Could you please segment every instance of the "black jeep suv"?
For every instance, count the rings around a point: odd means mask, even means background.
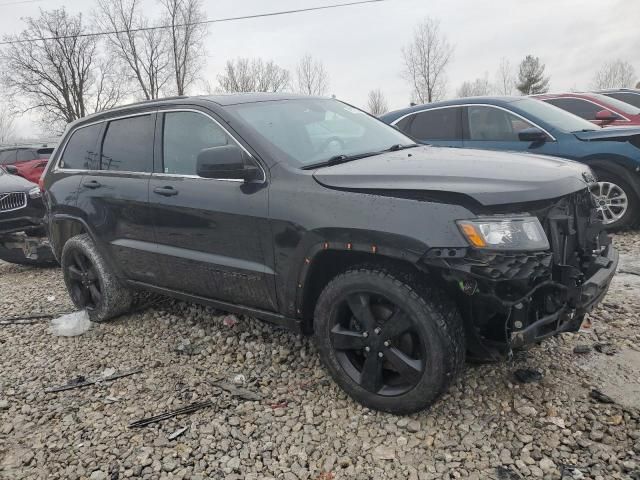
[[[604,297],[619,258],[597,219],[589,186],[594,180],[588,167],[571,161],[520,154],[416,146],[406,135],[361,111],[336,100],[294,96],[251,94],[167,99],[128,106],[82,119],[69,126],[44,175],[50,242],[63,267],[65,281],[74,303],[96,321],[107,320],[128,310],[134,289],[145,289],[249,315],[314,336],[324,364],[338,384],[355,399],[372,408],[399,413],[413,412],[430,405],[462,369],[466,353],[479,358],[499,359],[519,347],[560,332],[578,330],[584,315]]]

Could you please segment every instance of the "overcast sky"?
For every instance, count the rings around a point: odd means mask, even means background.
[[[429,15],[440,20],[442,29],[455,49],[447,74],[448,81],[447,96],[453,96],[462,82],[488,74],[493,82],[500,59],[506,56],[515,67],[527,53],[539,56],[546,65],[552,91],[588,88],[595,71],[606,61],[621,59],[632,62],[640,79],[640,0],[539,0],[535,1],[499,0],[389,0],[379,3],[283,16],[214,24],[210,26],[206,42],[206,64],[201,75],[213,84],[227,59],[238,57],[260,57],[273,60],[281,66],[293,71],[299,58],[307,53],[323,61],[330,75],[330,91],[340,99],[365,107],[369,90],[380,88],[388,99],[391,109],[408,105],[411,89],[401,75],[403,68],[401,48],[410,41],[414,25]],[[207,18],[216,18],[245,15],[343,2],[347,0],[203,0]],[[42,0],[38,2],[1,6],[12,0],[0,0],[0,28],[3,34],[19,32],[22,28],[21,17],[37,16],[39,8],[48,9],[64,6],[71,12],[91,13],[92,0]],[[21,118],[18,125],[26,133],[35,131],[29,118]],[[144,0],[150,16],[155,16],[157,7],[153,0]]]

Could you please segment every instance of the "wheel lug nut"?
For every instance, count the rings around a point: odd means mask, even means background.
[[[390,342],[389,341],[385,341],[384,344],[385,347],[389,347],[390,346]]]
[[[379,335],[381,331],[382,330],[378,327],[376,328],[375,328],[374,332]]]
[[[371,351],[370,350],[370,347],[369,346],[365,346],[364,350],[367,352]]]
[[[368,331],[367,333],[366,331],[362,333],[362,335],[365,339],[366,338],[369,336]]]
[[[383,352],[378,352],[378,357],[382,358],[384,356]]]

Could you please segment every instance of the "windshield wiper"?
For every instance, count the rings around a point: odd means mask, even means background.
[[[385,150],[352,155],[345,155],[343,154],[334,156],[324,161],[303,166],[301,169],[305,170],[309,170],[317,168],[345,163],[350,161],[364,158],[381,154],[383,153],[396,151],[421,146],[418,144],[408,144],[404,145],[400,144],[395,144]]]

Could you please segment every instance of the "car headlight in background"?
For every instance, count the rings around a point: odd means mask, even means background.
[[[39,187],[38,188],[37,186],[28,191],[29,197],[33,199],[39,198],[43,195],[42,194]]]
[[[545,233],[537,217],[523,217],[501,218],[484,218],[473,220],[463,220],[457,222],[461,231],[469,243],[474,247],[483,249],[506,250],[544,250],[549,249],[549,243]]]

